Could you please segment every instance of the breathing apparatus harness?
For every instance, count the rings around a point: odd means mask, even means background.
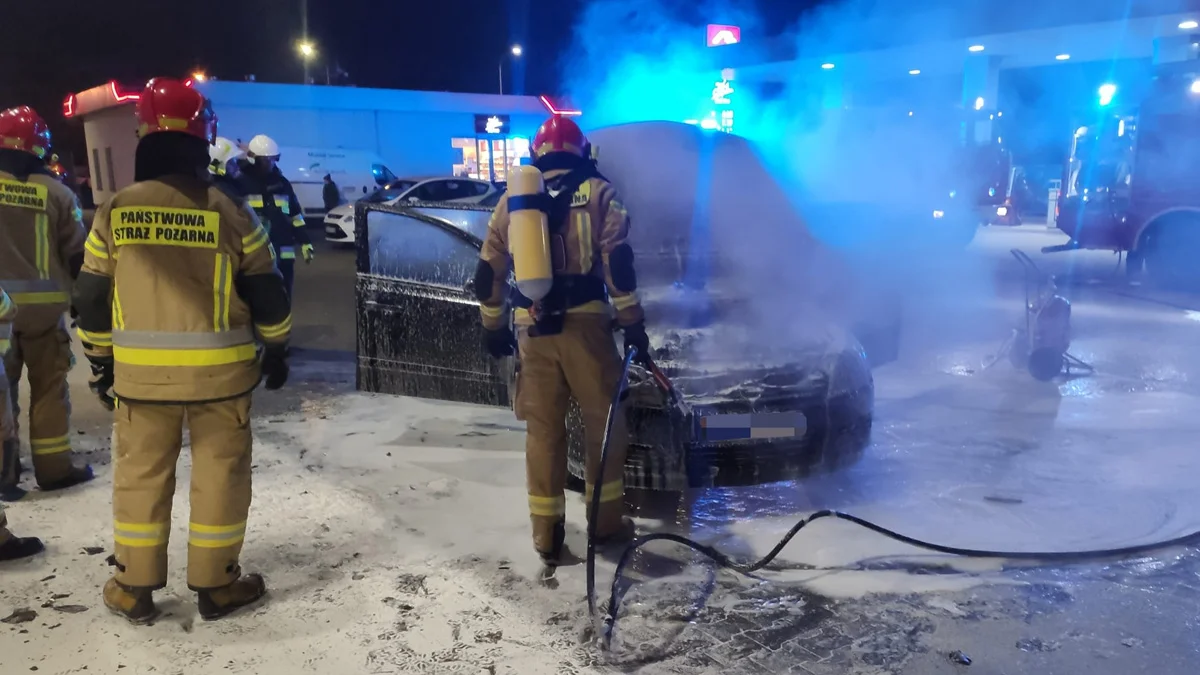
[[[819,519],[830,518],[847,521],[896,541],[918,548],[955,556],[978,558],[996,558],[1027,561],[1077,563],[1091,560],[1130,557],[1196,542],[1200,537],[1200,530],[1166,540],[1123,547],[1083,551],[1002,551],[963,548],[928,542],[899,533],[861,518],[825,508],[798,521],[767,554],[757,561],[736,561],[715,548],[678,534],[664,532],[652,533],[636,537],[622,553],[614,571],[607,611],[601,618],[595,600],[595,525],[590,521],[587,530],[588,545],[586,562],[587,570],[586,590],[589,613],[605,650],[610,647],[623,594],[621,590],[625,571],[636,551],[652,541],[670,541],[686,547],[712,560],[720,567],[745,575],[753,574],[769,565],[802,529]],[[636,348],[630,348],[626,354],[620,379],[613,395],[604,433],[597,475],[603,475],[607,462],[615,412],[627,393],[629,370],[634,361],[642,363],[663,392],[670,406],[680,406],[679,395],[666,377],[648,355],[638,355]],[[592,513],[598,512],[600,490],[595,490],[592,497]]]
[[[563,152],[553,152],[534,161],[533,166],[543,172],[567,169],[566,173],[549,180],[548,189],[555,191],[553,197],[546,193],[509,197],[510,209],[525,207],[536,208],[546,214],[551,240],[559,242],[555,247],[562,254],[562,233],[570,218],[573,196],[589,179],[596,178],[608,181],[599,171],[594,160]],[[529,332],[530,337],[549,336],[561,333],[567,310],[594,301],[606,301],[607,289],[603,279],[587,273],[582,274],[555,274],[551,289],[545,297],[535,303],[514,287],[511,291],[511,301],[514,306],[528,310],[535,321]]]

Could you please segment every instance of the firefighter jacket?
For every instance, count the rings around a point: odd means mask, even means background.
[[[6,292],[3,287],[0,287],[0,359],[8,352],[11,347],[12,325],[17,313],[17,306]],[[0,386],[5,386],[3,382]],[[0,411],[1,416],[4,411]]]
[[[187,403],[219,401],[244,395],[257,385],[260,375],[255,338],[269,344],[287,344],[292,322],[289,301],[271,253],[268,236],[249,207],[208,182],[186,175],[171,175],[136,183],[120,191],[98,210],[86,247],[85,262],[74,292],[79,331],[90,356],[113,355],[116,394],[120,399],[149,403]]]
[[[81,210],[73,192],[51,176],[40,172],[30,174],[24,180],[0,169],[0,284],[23,309],[15,324],[15,331],[40,331],[55,326],[68,308],[71,282],[78,273],[82,263],[85,234]]]
[[[644,313],[638,297],[632,250],[628,241],[630,229],[629,218],[611,183],[601,178],[592,177],[583,182],[570,196],[570,207],[558,223],[552,215],[549,225],[554,279],[554,286],[545,300],[532,307],[517,307],[514,316],[515,324],[529,326],[535,324],[535,318],[549,298],[556,297],[560,307],[549,309],[569,313],[608,313],[615,309],[617,321],[622,328],[644,321]],[[482,249],[475,282],[484,327],[492,331],[506,325],[510,292],[507,283],[511,266],[511,254],[508,241],[508,195],[504,195],[495,208]],[[558,197],[555,180],[565,177],[565,170],[546,171],[547,191],[552,199]]]
[[[244,196],[269,232],[270,240],[281,260],[292,260],[296,258],[297,248],[311,244],[301,206],[290,183],[276,167],[267,175],[253,163],[239,160],[239,173],[234,179],[238,186],[238,192]]]

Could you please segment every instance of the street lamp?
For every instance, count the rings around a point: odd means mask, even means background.
[[[302,58],[306,61],[312,60],[316,53],[316,49],[313,43],[306,40],[298,42],[297,49]]]
[[[500,95],[503,95],[503,60],[498,63],[498,71],[499,91]],[[510,48],[510,52],[513,58],[518,58],[522,56],[523,52],[523,48],[519,45],[514,45]]]

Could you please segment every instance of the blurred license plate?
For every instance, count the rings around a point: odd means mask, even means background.
[[[797,439],[805,435],[807,429],[806,418],[802,412],[779,412],[774,413],[723,414],[702,416],[700,420],[700,430],[702,439],[706,442],[719,442],[753,440]]]

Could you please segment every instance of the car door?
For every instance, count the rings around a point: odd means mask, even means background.
[[[478,305],[472,284],[481,244],[480,238],[439,218],[399,206],[360,203],[356,212],[358,237],[356,295],[358,323],[356,388],[366,391],[509,407],[512,358],[498,362],[484,355]]]

